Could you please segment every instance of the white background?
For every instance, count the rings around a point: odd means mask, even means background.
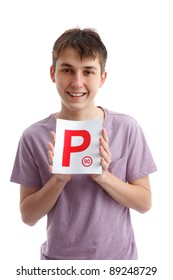
[[[0,164],[1,184],[0,191],[1,245],[0,256],[5,262],[10,259],[19,264],[32,262],[37,262],[41,243],[46,239],[46,217],[33,227],[28,227],[21,222],[19,210],[19,187],[9,181],[15,155],[20,135],[25,128],[34,122],[46,117],[60,108],[60,102],[56,90],[49,77],[49,69],[51,62],[51,54],[53,43],[65,29],[75,27],[93,27],[97,29],[108,50],[108,59],[107,66],[108,76],[105,84],[98,94],[97,105],[101,105],[115,111],[126,113],[137,119],[144,131],[159,171],[151,176],[151,181],[153,196],[153,207],[149,212],[143,215],[132,211],[132,216],[139,253],[139,259],[154,265],[156,261],[167,263],[173,250],[172,235],[173,237],[172,222],[173,205],[172,200],[172,166],[173,150],[172,121],[173,117],[171,96],[173,92],[173,15],[172,1],[149,0],[115,1],[87,1],[75,0],[71,1],[39,0],[1,0],[0,5],[0,108],[1,132],[0,143],[1,151]]]

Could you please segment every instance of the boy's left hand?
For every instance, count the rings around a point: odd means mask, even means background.
[[[107,136],[105,128],[102,129],[102,134],[99,140],[100,141],[100,145],[99,149],[101,157],[100,163],[102,167],[102,174],[92,174],[91,176],[93,180],[97,180],[98,177],[102,176],[105,171],[107,171],[112,160],[112,156],[109,147],[108,140],[108,136]]]

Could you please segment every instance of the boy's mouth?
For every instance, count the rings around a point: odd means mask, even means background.
[[[68,94],[73,97],[80,97],[86,94],[86,92],[71,92],[67,91]]]

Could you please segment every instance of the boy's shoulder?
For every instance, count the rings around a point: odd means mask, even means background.
[[[37,135],[41,133],[43,133],[49,131],[50,134],[50,131],[55,129],[55,124],[53,114],[52,114],[47,117],[43,119],[36,122],[35,122],[26,128],[23,132],[23,136],[26,137]]]
[[[136,118],[135,120],[132,116],[131,116],[127,114],[123,113],[117,112],[107,109],[104,108],[105,114],[105,122],[106,124],[110,123],[114,123],[124,125],[136,126],[137,124]]]

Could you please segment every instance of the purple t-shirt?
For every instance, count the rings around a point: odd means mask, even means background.
[[[72,175],[72,179],[66,185],[52,210],[48,213],[47,228],[47,239],[41,247],[41,251],[42,259],[69,259],[73,260],[86,259],[101,259],[124,260],[137,259],[137,252],[134,234],[131,221],[129,208],[125,207],[114,200],[95,182],[90,177],[90,175],[81,174],[79,175]],[[156,171],[156,166],[153,159],[140,126],[133,118],[123,114],[117,113],[104,109],[105,115],[104,126],[108,134],[110,150],[112,154],[112,162],[109,167],[110,172],[125,182],[131,182]],[[50,141],[50,131],[56,128],[53,114],[47,118],[32,125],[25,130],[20,140],[11,177],[11,181],[17,183],[40,188],[50,179],[52,175],[48,169],[47,142]]]

